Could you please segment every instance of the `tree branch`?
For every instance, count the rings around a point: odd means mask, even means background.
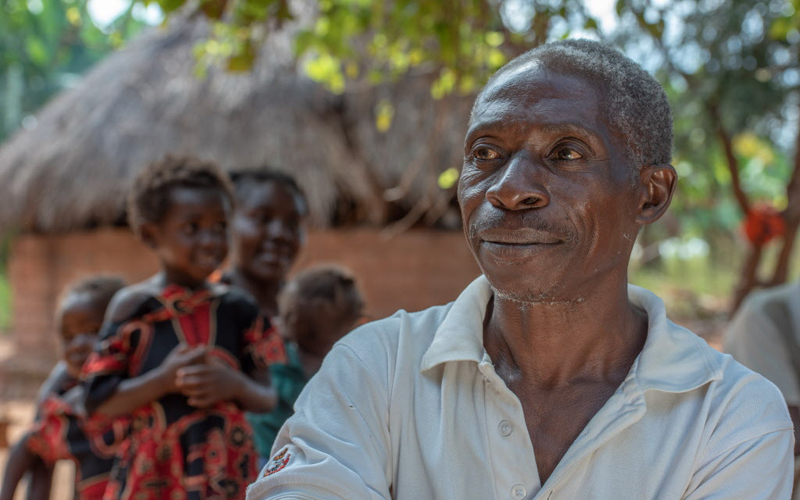
[[[794,166],[792,174],[786,188],[787,199],[788,203],[786,209],[782,214],[787,227],[783,239],[783,245],[780,252],[772,278],[769,284],[773,286],[784,283],[787,278],[796,237],[800,223],[800,207],[798,206],[800,195],[800,126],[798,126],[797,136],[795,144]]]
[[[720,118],[719,111],[716,103],[711,102],[707,106],[709,114],[716,125],[716,133],[722,144],[726,159],[726,165],[730,173],[733,191],[736,199],[743,213],[746,215],[750,213],[750,204],[746,194],[742,188],[739,173],[739,163],[733,150],[732,141]]]

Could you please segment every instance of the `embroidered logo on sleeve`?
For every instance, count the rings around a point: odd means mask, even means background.
[[[283,448],[267,465],[264,470],[262,477],[267,477],[278,472],[284,468],[289,462],[292,454],[288,452],[288,448]]]

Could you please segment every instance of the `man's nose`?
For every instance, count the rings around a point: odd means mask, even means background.
[[[486,196],[489,202],[496,207],[508,210],[520,210],[543,207],[549,205],[549,195],[545,187],[540,181],[545,168],[543,165],[538,164],[526,154],[516,154],[510,160],[498,173],[493,184],[488,190]]]

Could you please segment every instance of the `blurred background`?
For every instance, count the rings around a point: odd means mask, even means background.
[[[451,300],[479,273],[463,240],[455,194],[469,109],[476,93],[491,73],[515,56],[548,40],[580,36],[607,41],[640,63],[664,85],[672,103],[675,123],[674,164],[681,180],[668,216],[640,233],[631,263],[630,280],[665,297],[670,315],[716,345],[729,316],[751,290],[796,279],[799,264],[795,244],[800,218],[800,0],[392,0],[1,0],[0,5],[0,430],[25,420],[36,388],[59,355],[51,316],[61,290],[69,281],[100,271],[138,281],[156,270],[156,261],[125,229],[124,199],[128,184],[140,167],[167,154],[192,154],[230,168],[267,164],[292,173],[307,192],[311,207],[309,239],[297,269],[319,262],[338,262],[351,267],[363,282],[369,315],[379,318],[400,308],[415,310]]]

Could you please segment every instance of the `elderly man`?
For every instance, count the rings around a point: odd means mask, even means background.
[[[677,176],[671,165],[671,114],[665,93],[653,78],[615,50],[593,42],[577,40],[544,45],[502,67],[478,96],[471,117],[458,193],[467,240],[483,272],[453,303],[416,313],[399,312],[393,317],[364,326],[338,343],[296,404],[296,413],[281,430],[270,461],[248,493],[248,499],[570,499],[789,499],[791,486],[792,424],[778,390],[769,382],[711,348],[692,333],[666,320],[664,305],[653,293],[627,284],[627,263],[638,229],[664,215],[672,196]]]

